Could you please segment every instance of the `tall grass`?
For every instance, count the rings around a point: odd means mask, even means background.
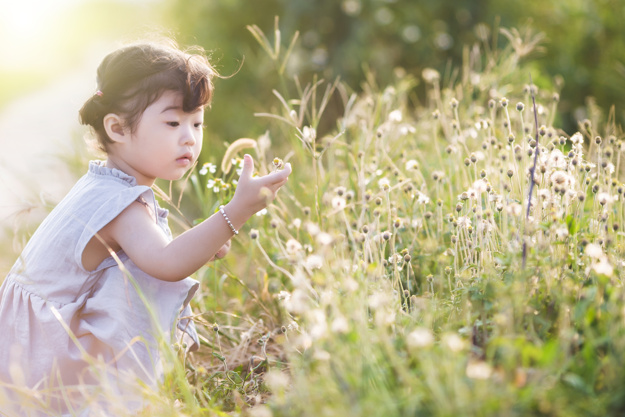
[[[258,114],[276,122],[254,147],[258,160],[289,159],[295,168],[292,180],[265,216],[254,219],[250,236],[239,238],[231,259],[210,270],[216,291],[199,302],[207,318],[229,334],[229,349],[218,345],[219,333],[204,333],[220,356],[218,361],[199,360],[205,369],[227,363],[230,352],[238,357],[243,350],[263,364],[262,378],[250,385],[233,386],[232,410],[267,401],[249,411],[258,415],[608,415],[622,411],[624,320],[622,280],[623,258],[623,214],[621,173],[622,131],[594,107],[576,132],[562,132],[557,126],[558,84],[543,78],[525,58],[542,38],[530,31],[503,30],[510,45],[497,51],[479,44],[466,49],[464,66],[442,75],[431,68],[414,75],[398,69],[394,86],[376,86],[374,74],[358,95],[339,82],[316,80],[304,86],[295,78],[287,91],[275,90],[275,108]],[[340,101],[343,112],[334,129],[318,135],[321,118],[330,100]],[[281,69],[276,46],[255,27],[252,31]],[[191,380],[209,383],[202,395],[219,386],[217,378],[190,370]],[[264,328],[264,339],[250,344],[246,331]],[[227,199],[227,191],[206,190],[204,194],[215,200]],[[416,85],[425,88],[425,101],[414,94]],[[236,397],[247,395],[248,403],[236,403]],[[543,88],[530,83],[531,74]]]
[[[257,114],[271,127],[263,137],[240,141],[183,182],[188,197],[181,200],[175,187],[160,193],[183,228],[194,223],[175,211],[186,201],[205,218],[233,195],[242,151],[254,153],[261,174],[290,160],[295,171],[276,201],[235,239],[231,255],[197,272],[204,285],[193,302],[202,345],[200,352],[186,355],[180,347],[169,355],[171,367],[158,393],[146,393],[152,404],[142,412],[146,415],[356,416],[361,415],[479,416],[484,415],[617,415],[625,410],[624,385],[625,314],[623,284],[622,130],[593,107],[577,132],[564,132],[557,128],[558,90],[525,59],[541,38],[530,31],[502,31],[510,45],[498,50],[484,44],[467,47],[463,66],[443,74],[429,68],[415,75],[396,68],[397,80],[392,86],[378,86],[372,73],[359,94],[338,81],[286,79],[284,69],[291,47],[283,48],[277,21],[272,43],[257,26],[249,29],[275,64],[282,85],[274,91],[275,104]],[[329,123],[328,105],[342,108],[342,115]],[[530,84],[530,72],[540,86]],[[422,87],[425,99],[414,92]]]

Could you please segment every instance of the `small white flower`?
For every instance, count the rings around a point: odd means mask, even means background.
[[[608,276],[612,276],[613,272],[613,268],[609,262],[608,261],[607,256],[605,256],[601,258],[599,262],[595,263],[592,267],[594,271],[598,274],[600,274]]]
[[[429,329],[422,327],[417,328],[407,335],[406,340],[407,345],[412,349],[425,348],[431,346],[434,342],[434,337],[432,333]]]
[[[580,132],[576,132],[570,139],[573,144],[583,143],[583,136]]]
[[[402,114],[401,110],[397,109],[389,113],[389,121],[398,123],[402,121]]]
[[[470,361],[467,366],[466,370],[466,374],[468,378],[475,379],[487,379],[491,377],[492,371],[492,367],[485,362],[481,361]]]
[[[488,187],[488,183],[487,181],[483,179],[479,179],[473,183],[472,188],[474,190],[479,194],[487,192]]]
[[[349,329],[349,324],[347,320],[342,316],[337,316],[332,322],[331,327],[330,327],[332,332],[337,333],[346,333]]]
[[[597,244],[593,243],[589,243],[586,247],[585,250],[585,254],[591,258],[595,259],[599,259],[604,257],[605,256],[601,247]]]
[[[378,180],[378,186],[379,186],[381,190],[388,191],[390,188],[390,181],[385,177]]]
[[[461,337],[454,333],[449,333],[442,336],[441,340],[443,345],[455,353],[462,351],[466,347],[466,343]]]
[[[405,164],[405,169],[408,171],[419,168],[418,167],[418,163],[416,160],[412,159],[410,160],[408,160]]]
[[[305,226],[307,231],[311,236],[316,236],[319,232],[320,234],[320,229],[318,225],[315,223],[308,221]]]
[[[417,203],[420,204],[427,204],[430,202],[430,198],[423,193],[419,191],[416,191],[415,196],[414,194],[413,198],[416,197],[417,199]]]
[[[555,233],[557,240],[564,240],[569,234],[567,227],[561,227],[557,229],[556,229]]]
[[[263,216],[267,214],[268,212],[269,211],[265,208],[263,208],[263,209],[257,212],[256,215],[257,216]]]
[[[292,223],[291,223],[294,228],[299,229],[301,225],[301,220],[300,218],[296,218],[294,219],[293,219]]]
[[[298,253],[302,250],[302,246],[297,240],[293,239],[289,239],[286,243],[286,249],[287,253],[292,254]]]
[[[327,246],[331,245],[334,239],[333,238],[329,233],[323,232],[321,232],[316,235],[316,240],[319,244],[323,246]]]
[[[471,225],[472,227],[472,223],[470,218],[466,216],[462,216],[457,219],[457,223],[458,227],[464,229],[468,229]]]
[[[212,189],[214,193],[218,193],[219,192],[221,188],[219,184],[222,181],[217,181],[214,179],[212,179],[207,182],[207,188]]]
[[[313,127],[305,126],[302,132],[304,141],[309,142],[313,142],[313,141],[316,137],[316,131]]]
[[[346,200],[342,197],[336,196],[332,199],[331,204],[331,206],[335,209],[339,210],[343,210],[346,206]]]
[[[209,163],[204,163],[202,167],[199,172],[200,175],[205,175],[210,172],[211,173],[213,174],[216,173],[217,166],[215,164]]]
[[[307,256],[305,263],[305,266],[310,269],[320,269],[323,265],[323,259],[321,256],[314,254]]]
[[[598,193],[596,198],[597,200],[602,206],[607,204],[612,203],[613,199],[608,193],[604,192],[599,192],[601,193]]]

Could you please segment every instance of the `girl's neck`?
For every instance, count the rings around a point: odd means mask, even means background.
[[[107,168],[120,170],[126,174],[135,178],[138,185],[144,185],[150,187],[155,183],[155,179],[146,177],[133,168],[122,160],[114,157],[113,155],[109,155],[106,160],[105,164]]]

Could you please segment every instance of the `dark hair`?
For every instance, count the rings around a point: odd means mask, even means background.
[[[203,51],[199,48],[182,51],[171,42],[170,44],[142,43],[125,46],[111,53],[104,58],[97,71],[97,93],[90,97],[79,111],[80,123],[92,127],[100,149],[106,152],[108,144],[112,143],[103,126],[103,117],[110,113],[119,114],[123,119],[126,127],[134,131],[145,109],[159,98],[165,91],[174,90],[183,94],[183,111],[192,112],[211,103],[213,90],[212,77],[217,75]]]

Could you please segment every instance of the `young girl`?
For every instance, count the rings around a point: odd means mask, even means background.
[[[90,126],[107,157],[106,161],[91,161],[87,172],[38,228],[0,288],[0,387],[24,386],[58,396],[58,401],[47,402],[53,411],[62,412],[83,387],[102,385],[103,378],[120,387],[125,375],[137,376],[150,386],[157,382],[161,373],[157,339],[163,334],[172,342],[174,328],[185,333],[187,347],[197,349],[198,341],[192,322],[186,318],[190,312],[188,304],[199,284],[189,277],[210,259],[223,257],[230,249],[230,240],[253,214],[267,206],[290,175],[291,167],[260,177],[253,177],[254,163],[248,154],[233,199],[204,222],[173,239],[167,223],[167,210],[160,208],[151,188],[156,179],[177,180],[193,167],[201,151],[204,109],[212,100],[214,71],[203,54],[184,52],[173,46],[147,43],[128,46],[107,55],[97,70],[98,91],[80,109],[80,123]],[[89,364],[106,363],[106,374],[94,375]],[[126,393],[126,388],[119,388],[119,396]],[[21,401],[15,391],[13,400]]]

